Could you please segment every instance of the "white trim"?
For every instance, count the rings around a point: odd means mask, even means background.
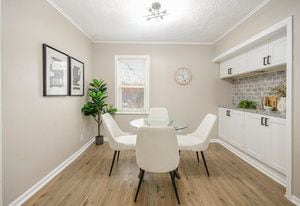
[[[90,40],[93,42],[94,42],[94,41],[91,35],[86,32],[85,31],[81,26],[80,26],[68,15],[54,2],[51,0],[47,0],[47,2],[51,5],[60,13],[72,24],[80,31]]]
[[[219,55],[212,60],[214,62],[220,62],[220,61],[225,59],[229,56],[239,52],[240,51],[246,48],[260,40],[273,33],[280,30],[280,29],[285,28],[290,20],[291,17],[288,17],[283,20],[272,26],[253,36],[247,40],[228,50]]]
[[[272,0],[265,0],[261,3],[255,8],[247,15],[244,17],[237,23],[228,30],[225,32],[214,41],[211,43],[215,44],[226,36],[235,29],[239,26],[246,21],[258,11],[271,1]]]
[[[2,66],[1,68],[2,62],[2,49],[0,51],[0,206],[4,205],[3,204],[3,146],[2,121],[2,84]],[[0,26],[1,28],[1,23],[2,17],[1,12],[2,8],[2,4],[1,0],[0,1]],[[0,48],[2,48],[2,41],[1,42],[2,36],[0,32]]]
[[[300,206],[300,198],[297,197],[293,195],[291,198],[291,200],[296,206]]]
[[[150,99],[150,56],[148,55],[115,55],[115,105],[118,110],[118,114],[125,114],[148,113],[149,109]],[[119,60],[123,58],[128,59],[140,59],[145,60],[146,65],[145,72],[145,76],[144,95],[144,108],[141,110],[122,110],[121,106],[120,97],[121,93],[120,92],[121,84],[120,86],[119,66]]]
[[[44,186],[57,175],[69,165],[77,158],[94,142],[94,138],[91,138],[90,140],[77,151],[67,159],[59,165],[53,170],[29,189],[20,196],[15,200],[11,203],[10,202],[9,206],[19,206],[21,205],[39,190]]]
[[[292,192],[292,182],[293,184],[292,177],[292,170],[293,166],[292,159],[293,146],[292,141],[293,117],[293,92],[292,94],[293,88],[293,20],[292,16],[291,16],[286,19],[287,37],[287,60],[286,69],[287,73],[286,75],[287,81],[286,79],[287,84],[286,115],[286,121],[287,151],[287,178],[286,183],[287,181],[286,193],[286,197],[291,200]]]
[[[101,41],[95,40],[94,43],[99,44],[160,44],[165,45],[163,44],[170,45],[168,44],[175,45],[212,45],[215,43],[211,42],[160,42],[142,41]]]
[[[213,142],[218,143],[220,144],[233,153],[242,159],[255,168],[274,180],[283,186],[286,186],[285,181],[286,183],[285,176],[278,172],[277,172],[259,161],[247,154],[241,151],[230,144],[226,142],[219,138],[217,139],[213,139],[209,142]]]

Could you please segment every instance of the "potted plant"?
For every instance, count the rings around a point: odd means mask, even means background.
[[[100,131],[101,126],[102,122],[101,115],[105,113],[115,114],[114,113],[118,110],[111,105],[108,105],[105,101],[107,97],[107,85],[102,79],[98,80],[99,79],[93,79],[91,83],[89,84],[90,86],[88,94],[91,100],[84,104],[81,110],[84,115],[93,117],[97,124],[98,131],[98,135],[95,137],[95,141],[96,145],[104,144],[103,143],[103,136]]]

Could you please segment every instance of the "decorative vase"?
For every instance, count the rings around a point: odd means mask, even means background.
[[[285,112],[286,110],[286,97],[280,97],[278,102],[277,105],[277,110],[280,112]]]
[[[98,145],[102,145],[103,143],[103,139],[104,139],[103,135],[99,135],[101,136],[95,136],[95,144]]]

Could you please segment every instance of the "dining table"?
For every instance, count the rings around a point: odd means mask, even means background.
[[[139,119],[135,119],[130,122],[131,126],[135,127],[136,128],[144,127],[159,126],[166,126],[173,127],[176,131],[180,132],[181,131],[189,126],[188,124],[182,121],[178,120],[174,120],[158,121],[153,121],[151,122],[147,119],[149,118],[137,118]]]
[[[153,126],[155,127],[160,126],[164,126],[173,127],[177,132],[181,132],[181,131],[189,126],[188,124],[183,122],[179,120],[175,120],[157,121],[149,121],[148,118],[137,118],[139,119],[135,119],[130,122],[131,125],[136,128],[145,127],[149,127]],[[176,178],[181,179],[181,177],[178,171],[178,167],[175,171],[175,174]],[[140,179],[140,175],[139,173],[139,177]],[[180,150],[179,153],[180,155]]]

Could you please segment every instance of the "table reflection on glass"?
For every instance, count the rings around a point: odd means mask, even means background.
[[[140,118],[138,119],[132,120],[130,123],[133,127],[138,128],[143,127],[160,126],[167,126],[172,127],[176,130],[179,131],[184,129],[188,127],[188,124],[185,123],[177,120],[163,121],[154,121],[150,122],[149,123],[148,118]]]

